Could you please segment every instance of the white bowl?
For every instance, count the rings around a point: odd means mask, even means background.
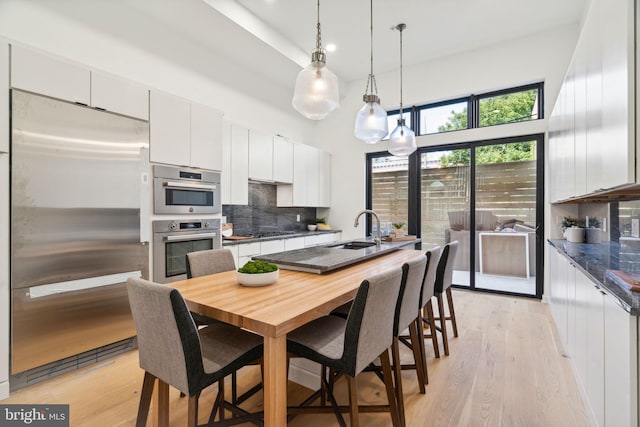
[[[274,283],[278,280],[279,276],[279,269],[273,272],[265,273],[252,274],[242,273],[236,271],[236,276],[239,283],[244,286],[253,287],[265,286],[270,285]]]
[[[310,231],[316,231],[317,225],[313,224],[309,224],[311,225],[307,225],[307,229]]]

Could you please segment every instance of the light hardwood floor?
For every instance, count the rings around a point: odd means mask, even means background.
[[[419,394],[414,371],[402,371],[408,425],[413,427],[432,426],[588,426],[589,419],[573,376],[569,360],[563,356],[547,305],[535,300],[459,291],[453,291],[460,337],[450,340],[450,356],[435,359],[429,345],[429,384],[425,395]],[[95,365],[15,392],[1,404],[16,403],[40,404],[69,403],[71,427],[134,426],[143,373],[138,366],[137,352],[133,351]],[[385,402],[384,386],[372,373],[359,376],[360,403]],[[173,388],[170,393],[171,426],[186,425],[187,401]],[[338,425],[333,415],[303,415],[292,420],[288,425],[296,427],[325,427]],[[361,426],[390,426],[389,414],[361,414]],[[215,387],[204,391],[200,401],[200,422],[205,423],[215,395]],[[259,370],[253,366],[241,370],[240,383],[253,384],[259,377]],[[309,391],[290,382],[289,399],[296,402]],[[341,381],[336,384],[338,401],[346,402],[346,384]],[[259,393],[247,403],[249,408],[259,408],[261,397]],[[409,357],[411,353],[403,353],[403,357]]]

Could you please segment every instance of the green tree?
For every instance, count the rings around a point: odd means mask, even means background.
[[[526,91],[502,95],[481,100],[480,105],[480,127],[486,126],[530,120],[534,109],[538,91],[534,89]],[[535,160],[535,142],[523,142],[521,143],[501,144],[478,147],[476,153],[476,161],[480,164]],[[453,111],[446,124],[439,127],[439,132],[467,128],[467,108],[457,113]],[[441,166],[466,165],[470,164],[469,150],[453,150],[449,155],[443,156],[440,160]]]

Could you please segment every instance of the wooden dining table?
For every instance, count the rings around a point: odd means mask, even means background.
[[[402,249],[322,275],[281,269],[277,283],[262,287],[247,287],[239,284],[233,271],[226,272],[174,282],[168,285],[178,288],[192,311],[242,328],[264,336],[264,425],[268,427],[281,427],[287,425],[287,333],[315,319],[326,315],[339,306],[353,299],[361,282],[372,275],[389,269],[400,268],[404,262],[418,256],[424,256],[423,251]],[[168,425],[168,388],[157,387],[156,394],[154,424],[161,426]]]

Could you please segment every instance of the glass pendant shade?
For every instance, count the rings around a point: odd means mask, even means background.
[[[406,126],[404,120],[398,120],[398,126],[391,132],[388,151],[393,155],[399,157],[406,157],[413,153],[417,148],[415,136],[414,132]]]
[[[358,112],[356,116],[354,133],[355,137],[361,140],[367,144],[375,144],[388,134],[388,123],[386,111],[380,106],[378,102],[366,102],[362,108]]]
[[[297,76],[292,104],[295,109],[307,118],[314,120],[320,120],[325,118],[330,112],[339,107],[338,82],[336,75],[325,66],[324,62],[315,61],[301,71]]]

